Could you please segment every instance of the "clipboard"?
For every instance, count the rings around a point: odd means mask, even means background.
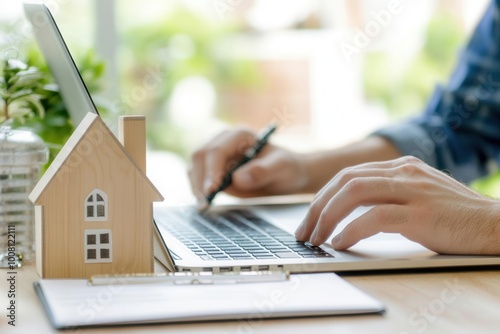
[[[332,273],[321,273],[317,274],[292,274],[287,280],[254,282],[245,282],[233,284],[193,284],[149,283],[127,284],[119,283],[107,285],[91,285],[88,280],[76,279],[63,279],[41,280],[33,284],[35,289],[53,326],[58,329],[92,326],[207,321],[224,320],[260,319],[295,317],[367,314],[384,312],[385,308],[380,302]]]

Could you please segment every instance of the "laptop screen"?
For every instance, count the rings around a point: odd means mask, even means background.
[[[88,112],[98,113],[97,109],[94,104],[73,59],[52,15],[47,7],[43,4],[34,4],[24,3],[24,9],[26,16],[30,22],[35,36],[51,72],[59,86],[62,97],[75,127],[78,125]]]

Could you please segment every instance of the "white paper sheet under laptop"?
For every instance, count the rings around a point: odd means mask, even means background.
[[[288,281],[249,283],[223,284],[178,285],[161,283],[147,284],[122,284],[118,281],[112,285],[89,285],[87,280],[42,280],[36,283],[35,287],[54,327],[58,329],[102,325],[136,324],[170,322],[184,322],[237,319],[241,322],[251,318],[251,323],[269,318],[378,313],[384,311],[384,306],[375,299],[346,282],[333,273],[301,274],[291,275]]]
[[[215,209],[205,215],[199,215],[192,207],[174,208],[162,205],[154,207],[155,233],[155,256],[172,271],[213,271],[278,270],[282,269],[293,272],[310,272],[423,268],[481,266],[500,265],[500,257],[488,256],[449,256],[439,255],[397,234],[379,234],[361,242],[346,252],[335,252],[328,243],[320,247],[313,247],[295,240],[293,233],[305,214],[308,206],[300,205],[279,205],[264,207],[248,207],[235,210]],[[25,8],[26,15],[31,22],[41,49],[53,74],[60,86],[63,98],[74,121],[76,125],[88,111],[97,113],[91,98],[53,19],[48,9],[44,5],[28,4]],[[353,216],[363,213],[362,209],[357,211],[343,222],[344,226]]]

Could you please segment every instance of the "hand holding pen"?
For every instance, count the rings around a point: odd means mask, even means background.
[[[207,195],[204,202],[203,202],[198,206],[198,210],[202,212],[206,210],[210,207],[211,203],[217,194],[225,189],[231,185],[232,179],[233,174],[236,170],[256,157],[265,146],[267,143],[270,137],[275,131],[277,129],[277,125],[273,124],[268,126],[257,139],[257,140],[253,146],[246,150],[243,156],[231,169],[227,171],[221,183],[218,188]]]

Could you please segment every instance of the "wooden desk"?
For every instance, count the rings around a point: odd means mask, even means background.
[[[310,318],[280,319],[251,322],[241,321],[211,322],[188,324],[175,324],[79,329],[71,332],[94,333],[110,332],[123,333],[223,333],[233,334],[274,333],[422,333],[498,333],[500,322],[500,270],[486,270],[482,271],[469,271],[422,273],[392,273],[342,276],[348,281],[374,296],[386,305],[387,311],[382,315],[345,316]],[[32,286],[33,282],[39,279],[33,262],[17,270],[16,327],[7,325],[7,270],[1,270],[0,285],[0,333],[49,333],[56,332],[51,326],[43,308]]]

